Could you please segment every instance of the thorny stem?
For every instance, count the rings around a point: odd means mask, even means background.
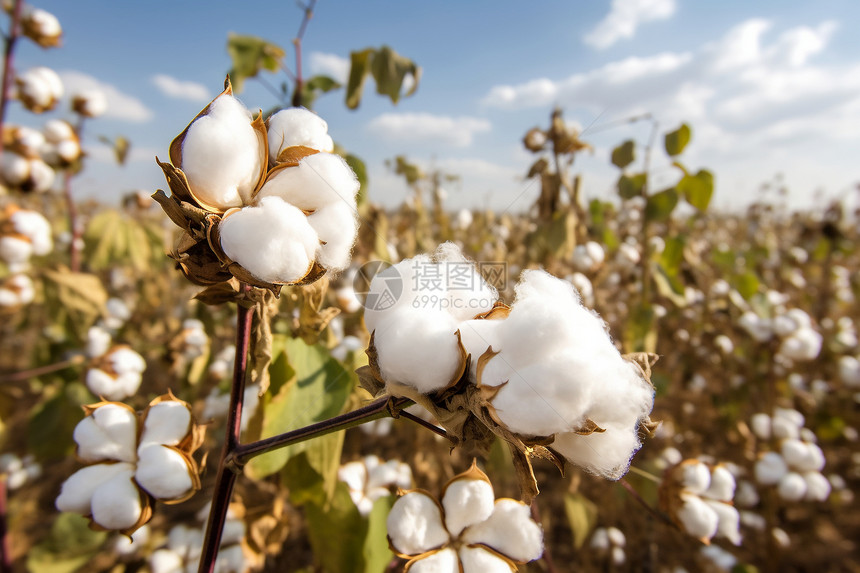
[[[56,363],[35,368],[11,373],[4,376],[0,376],[0,384],[4,384],[14,382],[18,382],[46,374],[56,372],[71,367],[83,364],[86,360],[84,356],[80,355],[67,360]]]
[[[4,39],[4,69],[0,94],[0,133],[5,123],[6,110],[9,98],[9,93],[14,74],[13,59],[14,47],[20,35],[19,26],[23,0],[15,0],[15,4],[13,10],[11,18],[9,34]],[[0,137],[0,154],[3,150],[3,141]]]
[[[198,571],[202,573],[212,573],[215,568],[215,562],[220,545],[225,520],[237,474],[227,467],[227,461],[238,444],[241,430],[241,418],[252,321],[255,307],[238,306],[236,349],[233,380],[231,386],[230,405],[227,417],[226,434],[219,465],[208,523]],[[243,291],[248,292],[251,288],[243,284]]]

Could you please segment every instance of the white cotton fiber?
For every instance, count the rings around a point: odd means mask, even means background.
[[[677,517],[681,522],[683,529],[692,536],[698,539],[712,539],[717,532],[719,523],[719,516],[710,505],[696,495],[681,493],[683,504],[677,513]]]
[[[249,203],[262,171],[260,147],[262,143],[257,132],[251,125],[251,113],[234,97],[223,93],[211,103],[207,114],[195,120],[187,130],[182,146],[181,168],[187,177],[191,190],[198,199],[213,207],[223,210]]]
[[[51,227],[49,222],[42,214],[35,211],[25,210],[14,211],[10,218],[14,226],[15,231],[27,237],[31,242],[34,255],[42,256],[47,254],[52,250],[53,244],[51,236]]]
[[[788,467],[785,461],[781,455],[775,452],[766,452],[757,461],[754,467],[755,478],[761,485],[773,485],[779,482],[785,476],[788,471]]]
[[[608,424],[601,427],[606,431],[602,433],[597,432],[587,435],[580,435],[572,433],[559,434],[551,446],[571,462],[584,468],[590,472],[608,479],[617,480],[626,473],[633,455],[641,446],[637,430],[633,425]]]
[[[830,494],[832,486],[829,480],[819,472],[815,471],[811,471],[803,474],[803,478],[806,483],[807,488],[805,496],[806,500],[811,501],[822,502],[826,500]]]
[[[302,159],[298,166],[286,168],[279,171],[264,184],[257,197],[277,196],[303,210],[313,211],[338,201],[354,207],[356,195],[360,186],[355,174],[342,157],[329,153],[318,153]]]
[[[716,466],[711,473],[711,478],[710,485],[703,495],[712,499],[728,502],[733,499],[736,487],[735,479],[731,472],[724,466]]]
[[[521,502],[511,499],[502,498],[496,501],[493,511],[489,518],[466,529],[461,536],[462,540],[469,544],[479,543],[484,544],[517,561],[527,562],[539,558],[543,553],[543,538],[540,526],[531,519],[529,507]]]
[[[58,510],[78,513],[84,515],[90,514],[93,495],[98,490],[108,481],[118,475],[129,476],[135,471],[131,463],[121,462],[112,464],[96,464],[82,468],[75,472],[63,483],[60,494],[57,498],[55,504]]]
[[[73,436],[75,441],[78,445],[77,454],[82,460],[87,461],[117,460],[131,462],[135,461],[135,449],[137,437],[137,418],[134,412],[129,408],[118,405],[108,404],[96,409],[92,415],[86,417],[76,426]]]
[[[162,401],[148,408],[140,441],[140,448],[152,444],[158,444],[175,446],[187,436],[191,427],[192,421],[191,413],[188,407],[183,401]]]
[[[107,529],[120,530],[133,527],[140,518],[142,508],[139,490],[133,482],[131,470],[126,469],[105,482],[94,492],[92,500],[92,519],[99,525]]]
[[[732,505],[718,501],[704,500],[707,505],[715,512],[718,517],[718,525],[715,537],[722,537],[727,539],[735,545],[740,545],[741,541],[741,535],[739,530],[740,522],[740,517],[738,512]]]
[[[409,569],[409,573],[461,573],[459,561],[457,553],[452,548],[446,548],[415,562]]]
[[[138,448],[138,463],[135,478],[138,484],[156,498],[169,500],[181,497],[188,493],[193,488],[189,467],[183,456],[176,451],[164,446],[153,444]]]
[[[799,474],[794,472],[790,472],[781,478],[777,486],[777,492],[780,497],[787,501],[796,502],[802,500],[806,494],[807,490],[807,485],[805,479]]]
[[[346,268],[349,264],[353,245],[355,241],[358,225],[358,217],[355,207],[345,202],[336,202],[325,206],[308,216],[308,223],[317,233],[320,243],[316,255],[316,259],[324,268],[340,271]]]
[[[465,527],[484,521],[493,513],[495,498],[492,485],[487,481],[475,479],[459,479],[449,484],[442,499],[442,503],[445,513],[445,524],[451,536],[458,536]]]
[[[480,547],[463,547],[458,551],[463,568],[463,573],[511,573],[511,567],[509,563],[501,558]]]
[[[441,512],[435,501],[425,494],[418,492],[411,492],[404,495],[397,500],[389,513],[387,520],[387,529],[389,538],[394,548],[401,553],[411,555],[416,555],[441,546],[449,541],[449,536],[443,524]]]
[[[327,123],[320,117],[314,113],[304,108],[289,108],[280,111],[269,117],[267,121],[269,162],[275,163],[282,150],[294,146],[303,146],[325,152],[333,151],[333,140],[327,133]]]
[[[305,216],[299,209],[276,197],[264,197],[257,206],[247,207],[226,217],[220,224],[221,245],[227,256],[238,263],[258,279],[274,283],[289,283],[300,279],[306,275],[319,245],[318,237]]]
[[[711,486],[711,472],[708,467],[703,463],[695,460],[682,463],[680,467],[681,474],[679,480],[682,487],[686,490],[697,495],[702,494]]]

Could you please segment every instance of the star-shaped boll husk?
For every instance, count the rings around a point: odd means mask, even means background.
[[[75,427],[76,456],[87,466],[79,470],[64,482],[56,503],[58,510],[76,512],[89,518],[91,527],[98,530],[116,530],[129,535],[151,519],[154,501],[159,500],[167,504],[179,503],[191,497],[201,486],[198,466],[192,455],[202,444],[205,428],[194,421],[190,405],[169,393],[153,400],[140,415],[127,405],[117,402],[100,402],[85,407],[86,417]]]
[[[185,230],[172,254],[189,281],[209,287],[234,279],[278,294],[282,285],[304,285],[316,281],[328,271],[340,271],[348,265],[357,227],[355,196],[359,185],[356,177],[342,158],[329,152],[334,148],[325,122],[310,111],[298,108],[281,110],[264,123],[260,112],[254,118],[233,95],[228,77],[224,90],[170,143],[170,163],[159,162],[173,195],[169,197],[160,190],[154,196],[173,222]]]

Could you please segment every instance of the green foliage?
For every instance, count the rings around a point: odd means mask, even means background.
[[[647,183],[647,173],[640,173],[632,176],[621,174],[617,183],[617,187],[619,194],[622,199],[631,199],[631,198],[643,195],[645,186]]]
[[[676,186],[677,191],[682,195],[689,204],[701,211],[705,211],[710,203],[713,192],[713,174],[709,171],[704,169],[699,171],[694,175],[685,174]]]
[[[623,338],[625,351],[630,352],[655,352],[657,339],[657,332],[656,327],[655,314],[650,302],[632,308],[626,325]]]
[[[229,33],[227,44],[227,50],[232,62],[232,67],[229,73],[234,93],[241,93],[244,82],[247,78],[255,77],[262,70],[273,72],[278,70],[285,55],[285,51],[280,47],[259,37],[250,35],[241,35]]]
[[[573,538],[573,544],[576,549],[581,549],[597,523],[598,510],[596,505],[580,493],[567,493],[564,498],[564,507],[568,522],[570,526]]]
[[[659,293],[663,296],[670,299],[675,305],[681,307],[686,306],[685,286],[680,277],[681,264],[684,258],[683,253],[685,242],[684,237],[670,237],[665,242],[665,247],[658,259],[653,276]]]
[[[320,345],[309,346],[299,339],[286,339],[283,346],[285,357],[277,355],[274,362],[279,369],[286,359],[294,376],[264,400],[262,433],[263,437],[276,435],[336,416],[342,412],[353,387],[352,375]],[[260,479],[279,471],[294,456],[305,453],[312,468],[323,477],[326,494],[332,494],[336,483],[344,432],[335,432],[310,441],[292,445],[260,456],[252,460],[245,469],[248,476],[254,479]],[[273,376],[273,385],[277,385],[277,379]]]
[[[369,48],[351,53],[351,65],[346,94],[346,104],[349,109],[355,109],[359,106],[363,91],[364,83],[368,75],[372,75],[375,81],[378,94],[388,96],[395,105],[400,99],[404,81],[408,74],[413,78],[413,86],[403,95],[408,97],[416,91],[420,80],[421,68],[410,59],[401,56],[388,46],[383,46],[377,49]]]
[[[107,537],[107,532],[92,531],[89,527],[87,519],[79,515],[71,513],[62,513],[57,516],[52,525],[49,536],[29,552],[26,559],[28,571],[37,571],[47,573],[72,573],[85,565],[99,549]]]
[[[592,199],[589,204],[589,214],[591,218],[591,231],[594,236],[601,238],[602,243],[611,251],[616,250],[620,242],[616,234],[607,223],[609,216],[614,215],[615,206],[610,202],[604,202],[597,199]]]
[[[85,249],[84,254],[88,264],[94,270],[102,270],[117,266],[129,266],[140,272],[150,270],[154,266],[164,264],[164,244],[161,231],[148,221],[138,219],[120,211],[109,209],[97,214],[89,223],[84,234]]]
[[[410,161],[403,155],[399,155],[395,157],[393,162],[386,160],[386,164],[395,172],[395,174],[403,176],[408,185],[413,185],[427,176],[418,165],[408,162]]]
[[[760,284],[758,276],[752,271],[748,271],[735,276],[730,282],[733,287],[739,292],[744,299],[749,300],[752,296],[758,292]]]
[[[57,270],[43,269],[45,293],[46,301],[56,324],[72,335],[80,340],[85,340],[86,332],[104,312],[108,296],[100,279],[95,275],[84,273],[74,273],[63,267]]]
[[[113,140],[112,140],[105,136],[99,136],[98,140],[112,148],[113,151],[118,164],[124,165],[127,159],[131,146],[130,140],[123,136],[118,136]]]
[[[322,75],[318,75],[312,77],[304,82],[302,86],[301,101],[303,106],[309,109],[312,108],[318,96],[325,93],[339,89],[343,86],[331,77]]]
[[[678,194],[674,188],[669,188],[649,196],[645,208],[645,217],[651,220],[663,220],[668,219],[678,202]]]
[[[93,401],[93,397],[81,383],[71,383],[61,388],[51,397],[35,408],[29,420],[27,434],[28,450],[41,459],[53,459],[62,458],[74,449],[73,432],[76,425],[84,416],[82,406]]]
[[[347,163],[356,175],[357,178],[360,184],[360,188],[356,198],[357,205],[360,206],[366,202],[367,198],[367,191],[368,181],[366,163],[356,155],[348,154],[344,157]]]
[[[664,143],[667,154],[673,157],[682,153],[689,142],[691,138],[691,129],[685,122],[676,130],[665,135]]]
[[[612,151],[611,160],[613,164],[622,169],[626,168],[629,165],[635,160],[635,144],[633,140],[627,140],[617,147]]]

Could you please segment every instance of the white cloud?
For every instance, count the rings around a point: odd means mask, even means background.
[[[597,24],[595,28],[583,37],[583,41],[587,44],[598,49],[606,49],[622,39],[631,39],[640,25],[652,21],[666,19],[674,14],[676,7],[674,0],[613,0],[609,14]]]
[[[814,57],[825,52],[838,26],[830,20],[814,25],[775,31],[772,22],[755,18],[735,25],[716,41],[705,43],[694,50],[623,59],[560,80],[538,79],[515,85],[495,86],[489,90],[482,103],[492,107],[515,110],[557,104],[572,110],[586,108],[595,116],[603,111],[604,122],[649,112],[659,120],[661,131],[675,128],[682,120],[690,123],[694,129],[693,144],[685,154],[685,163],[708,166],[718,174],[718,189],[738,202],[748,203],[751,187],[781,171],[799,192],[811,190],[814,181],[835,190],[848,186],[856,177],[856,170],[847,162],[838,170],[832,157],[845,155],[846,146],[860,144],[860,58],[853,63],[821,64]],[[598,144],[610,145],[609,136],[595,136]],[[746,181],[750,184],[745,191],[737,182]],[[816,162],[831,169],[815,169]]]
[[[154,113],[142,101],[135,97],[121,92],[117,87],[99,80],[92,76],[78,71],[67,70],[59,72],[64,85],[66,94],[71,97],[81,91],[96,90],[102,92],[105,96],[108,104],[107,109],[103,117],[133,122],[146,122],[154,117]]]
[[[448,145],[458,147],[466,147],[470,145],[475,134],[490,131],[491,125],[489,121],[482,119],[470,117],[461,117],[439,116],[426,113],[384,113],[371,121],[368,125],[368,129],[388,140],[404,142],[425,142]]]
[[[333,54],[317,52],[312,52],[309,57],[309,63],[312,74],[317,75],[326,75],[343,84],[347,82],[351,64],[349,59]]]
[[[212,99],[209,90],[203,85],[199,83],[191,81],[183,81],[164,74],[158,74],[152,77],[152,82],[161,92],[169,97],[197,102],[207,102]]]

